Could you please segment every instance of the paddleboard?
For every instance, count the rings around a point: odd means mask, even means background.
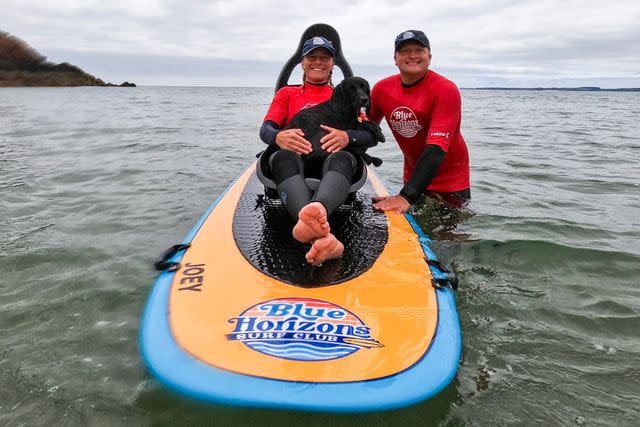
[[[455,375],[461,354],[461,336],[454,291],[448,284],[451,277],[436,260],[426,236],[409,214],[375,212],[371,207],[371,196],[388,194],[379,176],[367,168],[367,183],[331,217],[332,231],[346,245],[343,257],[312,268],[303,257],[308,248],[291,237],[292,222],[279,200],[267,198],[256,173],[256,164],[250,167],[217,199],[182,242],[164,260],[161,271],[149,295],[141,323],[140,343],[143,360],[154,377],[171,390],[200,400],[222,404],[311,411],[348,412],[378,411],[406,406],[430,398],[447,386]]]

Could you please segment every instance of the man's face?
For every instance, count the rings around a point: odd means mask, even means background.
[[[401,74],[415,76],[421,76],[426,73],[430,64],[431,56],[430,50],[418,42],[413,41],[409,41],[400,45],[400,49],[394,54],[395,65],[399,68]]]

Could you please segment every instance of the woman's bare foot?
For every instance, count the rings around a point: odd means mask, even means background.
[[[297,223],[294,227],[292,233],[295,239],[303,243],[307,243],[315,239],[327,236],[330,232],[330,228],[325,207],[320,202],[312,202],[303,207],[299,213],[299,219]]]
[[[326,236],[315,240],[311,248],[306,254],[306,258],[309,263],[315,266],[320,266],[324,261],[340,257],[344,250],[344,245],[332,234],[330,233]]]

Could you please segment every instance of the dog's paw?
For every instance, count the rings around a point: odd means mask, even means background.
[[[374,123],[370,122],[363,122],[362,125],[363,129],[370,133],[375,141],[378,142],[385,142],[385,138],[381,130],[380,126]]]

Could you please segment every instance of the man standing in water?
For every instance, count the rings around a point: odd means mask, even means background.
[[[371,119],[377,123],[385,118],[404,155],[404,186],[398,195],[374,198],[373,208],[384,211],[406,212],[423,194],[440,199],[450,205],[460,206],[470,198],[469,169],[469,159],[466,144],[460,132],[461,114],[461,99],[459,91],[454,83],[429,69],[431,53],[429,40],[422,31],[408,30],[397,36],[395,42],[394,62],[401,73],[382,80],[375,85],[371,93],[372,109]]]

